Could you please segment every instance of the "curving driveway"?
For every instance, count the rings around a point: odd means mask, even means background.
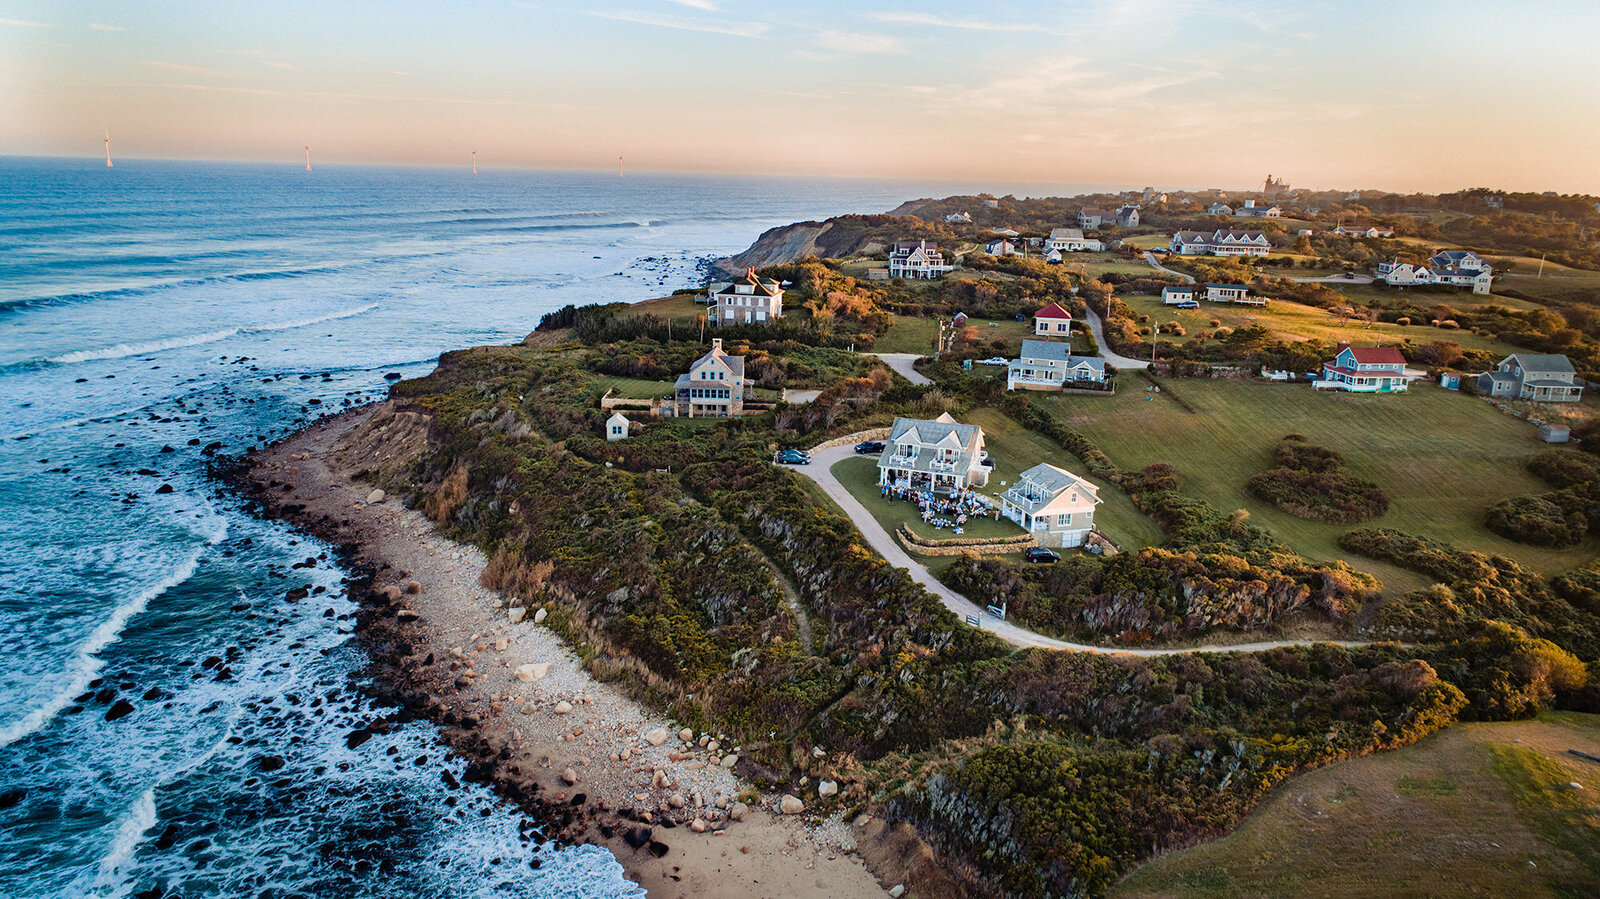
[[[1085,318],[1098,347],[1101,355],[1108,362],[1120,370],[1147,369],[1151,364],[1149,360],[1137,360],[1117,354],[1108,347],[1104,335],[1102,321],[1095,311],[1086,304],[1085,309]]]
[[[812,465],[794,467],[795,471],[816,481],[856,525],[868,544],[894,566],[903,569],[959,617],[976,616],[980,621],[979,627],[1018,647],[1032,647],[1070,651],[1155,656],[1202,652],[1259,651],[1282,647],[1312,645],[1318,642],[1330,642],[1344,646],[1361,646],[1358,642],[1294,640],[1208,645],[1179,649],[1128,648],[1067,642],[1040,635],[1007,621],[995,619],[972,601],[942,584],[922,565],[914,560],[832,473],[832,465],[854,455],[852,445],[845,445],[812,451]]]
[[[913,384],[919,385],[930,384],[931,380],[914,369],[913,364],[917,359],[922,358],[923,354],[911,353],[876,353],[875,355],[894,371],[904,377]]]
[[[1192,276],[1179,271],[1173,270],[1161,265],[1152,252],[1146,250],[1143,255],[1148,264],[1158,271],[1178,277],[1187,283],[1194,284],[1197,280]]]

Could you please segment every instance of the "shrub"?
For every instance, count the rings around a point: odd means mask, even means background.
[[[1302,435],[1290,434],[1280,441],[1274,452],[1279,467],[1251,478],[1246,487],[1247,492],[1299,517],[1337,523],[1354,523],[1384,515],[1389,507],[1391,498],[1375,484],[1352,476],[1345,472],[1343,456],[1336,451],[1307,443]]]
[[[1600,479],[1600,459],[1592,455],[1568,450],[1556,450],[1552,449],[1538,454],[1529,459],[1525,466],[1528,471],[1554,488],[1564,488]]]
[[[1524,544],[1557,548],[1568,548],[1581,542],[1588,532],[1589,521],[1581,511],[1569,512],[1556,503],[1540,496],[1523,496],[1504,500],[1490,507],[1486,515],[1485,526],[1500,535]]]

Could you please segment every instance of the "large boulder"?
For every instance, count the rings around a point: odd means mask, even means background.
[[[660,746],[664,744],[668,737],[667,731],[663,728],[655,728],[644,735],[645,741],[655,746]]]
[[[786,794],[781,797],[779,804],[779,810],[782,814],[789,815],[794,815],[802,813],[805,808],[803,801],[792,795]]]
[[[386,496],[385,492],[381,489],[374,489],[367,495],[366,502],[369,504],[376,504],[381,503],[385,500]]]

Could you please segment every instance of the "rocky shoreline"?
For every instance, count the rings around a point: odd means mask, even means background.
[[[336,547],[351,572],[350,595],[359,603],[356,632],[371,660],[369,689],[394,712],[348,735],[352,748],[399,721],[423,718],[437,723],[442,737],[468,761],[465,779],[490,783],[527,813],[540,837],[562,844],[596,843],[611,849],[632,879],[654,896],[898,896],[907,877],[925,880],[935,868],[915,837],[863,815],[852,827],[836,819],[810,820],[796,797],[764,795],[738,776],[750,764],[722,734],[697,732],[654,714],[588,673],[580,656],[542,622],[544,609],[509,608],[499,595],[478,583],[486,561],[478,550],[441,537],[428,519],[361,481],[369,472],[404,463],[425,441],[425,423],[384,403],[322,420],[244,459],[232,477],[265,515],[285,518]]]

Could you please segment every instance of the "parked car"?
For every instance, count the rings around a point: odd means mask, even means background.
[[[1053,563],[1059,561],[1059,554],[1049,549],[1042,547],[1031,547],[1025,551],[1025,557],[1028,562],[1033,563]]]
[[[1352,272],[1347,271],[1343,273],[1343,278],[1348,279],[1354,279],[1356,275]]]
[[[881,454],[885,448],[885,444],[880,441],[869,441],[860,442],[853,447],[856,454]]]
[[[981,360],[980,364],[992,366],[1004,366],[1009,364],[1009,360],[1004,357],[999,357],[997,356]]]
[[[807,465],[811,463],[811,458],[809,454],[803,451],[797,450],[784,450],[779,453],[776,461],[780,464],[788,464]]]
[[[995,467],[995,461],[992,457],[986,456],[980,460],[980,465],[991,469]]]

